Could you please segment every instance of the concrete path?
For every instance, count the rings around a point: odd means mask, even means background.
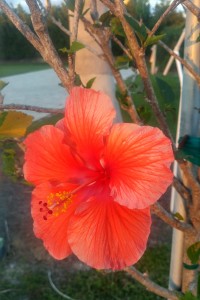
[[[9,83],[3,90],[1,94],[5,95],[4,104],[11,104],[9,103],[20,104],[33,105],[42,107],[53,108],[62,108],[64,107],[67,94],[66,90],[59,85],[60,81],[56,74],[52,69],[18,75],[2,78],[2,80]],[[26,113],[33,115],[35,119],[45,116],[47,114],[31,112],[26,111]]]
[[[68,94],[66,90],[59,85],[60,81],[56,74],[52,69],[18,75],[1,78],[1,80],[10,83],[3,89],[2,94],[5,95],[4,104],[11,104],[9,103],[32,105],[49,108],[63,108],[65,105],[65,101]],[[25,113],[33,115],[35,119],[38,119],[45,116],[47,114],[25,111]],[[122,74],[124,78],[134,74],[131,70],[123,70]]]

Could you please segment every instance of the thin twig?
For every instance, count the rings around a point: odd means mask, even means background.
[[[122,43],[115,35],[111,35],[112,40],[121,48],[128,57],[130,59],[132,59],[132,57],[130,53],[127,49]]]
[[[63,85],[67,90],[69,87],[69,77],[66,69],[58,54],[55,49],[49,36],[43,20],[43,16],[40,10],[36,1],[32,0],[27,0],[32,16],[32,21],[34,29],[36,34],[21,20],[13,10],[6,2],[5,0],[0,0],[0,9],[6,14],[9,19],[14,25],[22,34],[35,48],[41,55],[46,62],[52,66],[63,84]]]
[[[153,36],[160,26],[166,16],[176,8],[182,1],[183,0],[174,0],[169,6],[166,10],[160,17],[158,21],[156,23],[153,28],[149,33],[148,35],[149,37]]]
[[[198,7],[193,3],[189,0],[186,0],[182,2],[183,5],[197,17],[198,21],[200,21],[200,8]]]
[[[68,29],[64,27],[60,20],[56,20],[56,18],[54,16],[50,15],[50,18],[53,24],[57,26],[60,30],[66,34],[66,35],[71,36],[72,34]],[[101,59],[103,59],[102,55],[101,55],[93,48],[88,45],[85,44],[81,39],[77,39],[77,41],[84,45],[87,50],[88,50],[96,56],[100,58]]]
[[[56,287],[52,280],[51,273],[50,269],[47,273],[48,275],[48,279],[50,284],[54,291],[62,297],[69,300],[76,300],[63,293]]]
[[[130,50],[132,56],[135,60],[137,67],[142,79],[147,97],[147,98],[151,105],[152,109],[159,124],[163,132],[170,138],[172,142],[173,148],[175,151],[175,144],[164,115],[159,106],[150,78],[145,59],[145,54],[143,48],[139,46],[138,41],[132,28],[125,17],[126,10],[123,1],[119,0],[115,0],[115,5],[113,6],[110,1],[105,0],[101,0],[105,5],[109,5],[109,7],[114,15],[118,17],[123,27],[125,33],[128,39]]]
[[[77,40],[78,28],[79,21],[80,17],[80,11],[83,0],[76,0],[75,3],[75,7],[74,11],[73,22],[70,23],[73,24],[72,29],[71,39],[71,44]],[[69,53],[68,56],[68,70],[70,82],[70,87],[71,89],[74,85],[75,77],[75,59],[76,53]]]
[[[48,108],[44,108],[35,106],[19,104],[9,104],[5,105],[0,105],[0,111],[5,110],[24,110],[33,111],[41,113],[48,113],[55,114],[64,113],[64,108],[60,109]]]
[[[158,44],[167,51],[167,52],[181,63],[193,76],[200,87],[200,75],[194,71],[194,70],[191,65],[187,63],[187,61],[182,58],[178,55],[172,50],[163,42],[162,41],[158,41]]]
[[[172,227],[184,232],[196,233],[194,232],[196,232],[192,225],[182,222],[173,217],[173,215],[164,209],[159,203],[155,203],[155,204],[151,206],[151,211],[164,221],[166,223]]]
[[[193,173],[192,170],[192,166],[190,162],[184,161],[179,163],[179,166],[183,174],[183,176],[184,184],[191,190],[192,198],[192,204],[189,211],[190,213],[190,217],[191,221],[195,228],[199,231],[200,229],[200,200],[199,202],[200,196],[200,185],[196,178],[195,178]]]
[[[181,196],[184,199],[188,201],[188,203],[191,203],[192,198],[191,195],[190,191],[184,186],[182,182],[180,182],[178,178],[174,177],[173,181],[173,185],[176,190]]]
[[[130,267],[123,270],[127,273],[133,278],[135,279],[148,289],[147,290],[156,294],[167,299],[174,300],[178,300],[183,294],[180,292],[171,291],[157,284],[151,280],[146,276],[140,272],[134,267]]]
[[[23,35],[41,54],[42,51],[42,45],[39,39],[31,30],[28,25],[25,24],[18,16],[10,7],[4,0],[1,0],[0,3],[0,9],[6,14],[9,19],[14,25]]]
[[[31,14],[31,18],[34,30],[39,38],[41,43],[43,47],[42,53],[41,53],[45,61],[47,61],[54,69],[58,76],[61,80],[63,84],[63,85],[68,91],[70,88],[70,83],[68,73],[54,46],[50,37],[48,33],[46,22],[46,17],[45,19],[38,5],[37,1],[31,0],[26,0],[26,2],[30,10]]]

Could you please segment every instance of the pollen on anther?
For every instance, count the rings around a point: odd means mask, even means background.
[[[65,212],[68,208],[72,201],[72,194],[66,191],[59,191],[55,193],[50,193],[47,198],[47,205],[45,202],[43,205],[44,207],[45,205],[48,210],[48,213],[56,217],[61,214]]]

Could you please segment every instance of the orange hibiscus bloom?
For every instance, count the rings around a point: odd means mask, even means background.
[[[150,205],[157,201],[171,183],[173,176],[169,166],[173,160],[173,155],[169,139],[157,128],[132,124],[113,124],[115,111],[108,96],[90,89],[74,87],[67,101],[65,116],[56,126],[44,126],[39,130],[29,135],[25,142],[26,148],[24,171],[26,179],[36,185],[32,198],[32,215],[34,222],[34,231],[36,236],[44,241],[44,245],[51,255],[57,259],[63,259],[73,252],[80,260],[97,269],[121,269],[137,262],[145,251],[151,223],[150,210]]]

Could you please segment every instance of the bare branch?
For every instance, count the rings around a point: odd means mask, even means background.
[[[182,4],[197,17],[198,21],[200,21],[200,8],[198,7],[193,3],[189,0],[184,0]]]
[[[53,24],[55,24],[60,30],[66,34],[66,35],[71,36],[72,34],[68,29],[64,27],[62,23],[61,24],[60,20],[56,20],[56,18],[52,15],[50,15],[50,18]],[[104,59],[96,50],[88,45],[84,44],[83,40],[77,39],[77,41],[83,44],[87,50],[88,50],[96,56],[100,58],[100,59]]]
[[[194,226],[198,231],[200,228],[200,200],[199,202],[200,196],[200,185],[196,178],[194,176],[192,170],[192,164],[186,161],[181,161],[180,163],[179,161],[179,166],[182,172],[183,172],[184,180],[184,184],[191,190],[192,198],[192,205],[191,205],[189,210],[190,216],[191,221]]]
[[[73,22],[70,23],[73,24],[71,38],[71,42],[72,44],[75,40],[76,42],[78,31],[78,26],[80,17],[80,13],[81,5],[83,4],[83,0],[76,0],[75,3],[75,7],[73,19]],[[69,53],[68,56],[68,70],[70,82],[71,89],[73,87],[75,78],[75,53]]]
[[[190,203],[191,203],[191,194],[189,190],[177,179],[179,178],[174,177],[173,181],[173,185],[177,192],[180,194],[182,198],[186,200]]]
[[[36,49],[37,51],[41,53],[42,49],[42,45],[39,39],[31,30],[18,16],[10,7],[4,0],[1,0],[0,3],[0,9],[6,14],[9,19],[14,25],[22,34]]]
[[[173,215],[164,209],[159,203],[155,203],[155,204],[151,206],[151,211],[164,221],[166,223],[172,227],[184,232],[196,233],[194,232],[196,232],[192,225],[182,222],[173,217]]]
[[[191,65],[187,63],[187,61],[182,58],[178,55],[172,50],[163,42],[162,41],[158,41],[158,44],[163,48],[171,55],[181,63],[193,76],[200,87],[200,75],[194,71],[194,70]]]
[[[125,15],[125,7],[123,1],[119,0],[115,0],[115,5],[113,6],[110,1],[104,0],[100,0],[106,5],[108,5],[114,15],[120,20],[126,35],[128,39],[131,55],[135,59],[137,67],[142,79],[147,97],[151,105],[153,111],[163,132],[170,138],[173,144],[173,148],[175,149],[175,145],[173,141],[173,138],[171,134],[165,117],[159,107],[157,99],[151,82],[146,63],[145,58],[144,49],[139,46],[136,36],[128,22],[126,20]]]
[[[160,17],[158,21],[156,23],[153,28],[149,33],[148,35],[149,37],[153,36],[158,29],[161,24],[166,16],[176,8],[182,1],[183,0],[176,0],[172,1],[172,2],[166,10]]]
[[[118,45],[131,60],[132,58],[132,57],[130,53],[127,49],[115,35],[111,35],[112,40],[117,44],[118,44]]]
[[[29,7],[31,14],[32,23],[35,31],[39,38],[42,45],[42,51],[40,51],[41,54],[45,61],[47,61],[54,69],[58,76],[61,80],[63,84],[64,87],[69,90],[70,88],[70,84],[69,77],[67,71],[58,54],[54,47],[48,32],[45,20],[39,7],[36,0],[26,0],[27,4]]]
[[[40,113],[48,113],[55,114],[64,113],[64,108],[62,109],[45,108],[35,106],[27,105],[7,104],[9,105],[0,105],[0,111],[5,110],[25,110],[32,111]]]
[[[7,16],[14,25],[25,37],[36,49],[41,55],[45,61],[51,65],[54,69],[62,82],[64,87],[68,89],[69,87],[69,79],[68,74],[52,43],[45,26],[42,14],[35,0],[26,0],[29,5],[32,15],[33,26],[36,34],[32,32],[30,28],[22,21],[8,5],[4,0],[0,0],[0,8]]]
[[[167,299],[174,300],[178,300],[183,294],[180,292],[171,291],[157,284],[150,279],[146,276],[140,272],[134,267],[130,267],[123,270],[128,273],[131,277],[135,279],[148,289],[147,290],[156,294]]]

